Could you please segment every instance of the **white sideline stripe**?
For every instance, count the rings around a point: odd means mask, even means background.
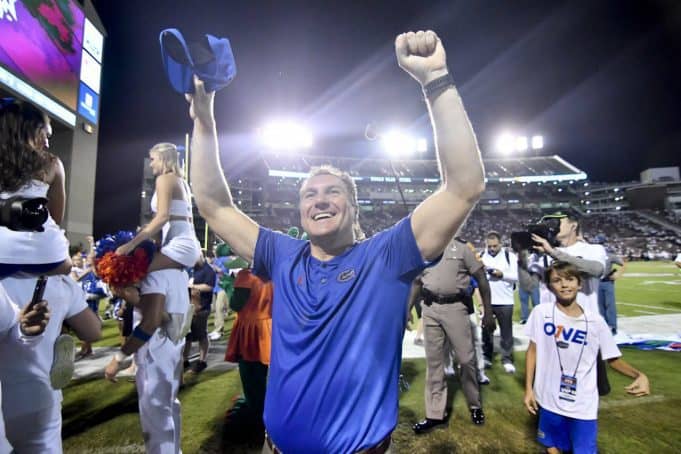
[[[659,313],[655,312],[646,311],[640,310],[634,310],[634,312],[639,313],[647,314],[652,315],[659,315]]]
[[[677,276],[678,273],[630,273],[626,272],[620,277],[670,277]]]
[[[619,305],[623,305],[628,306],[645,308],[652,309],[664,310],[666,311],[677,312],[677,310],[663,307],[647,305],[643,305],[630,303],[620,302],[619,301],[615,304]]]
[[[664,401],[669,400],[666,396],[662,395],[655,395],[651,396],[637,397],[632,397],[628,400],[606,401],[600,400],[600,408],[617,408],[633,406],[641,405],[651,403],[660,402]]]

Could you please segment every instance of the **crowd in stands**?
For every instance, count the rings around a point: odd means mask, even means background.
[[[585,215],[583,219],[583,237],[590,242],[604,243],[614,252],[631,260],[670,260],[681,247],[681,236],[661,226],[633,211],[625,211],[614,214],[604,213]],[[510,233],[518,231],[524,231],[529,224],[536,223],[544,213],[540,210],[505,210],[501,209],[485,210],[478,207],[473,212],[459,233],[461,237],[471,242],[478,248],[482,249],[485,233],[494,230],[502,233],[502,242],[510,246]],[[360,222],[366,235],[370,236],[392,225],[408,212],[398,199],[394,205],[375,205],[360,212]],[[296,205],[291,207],[274,209],[274,214],[254,217],[263,225],[279,230],[283,230],[298,223],[298,214]]]

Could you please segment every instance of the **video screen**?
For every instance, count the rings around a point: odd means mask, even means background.
[[[46,92],[72,110],[77,109],[84,22],[84,13],[74,0],[16,0],[0,2],[0,63],[22,79]]]

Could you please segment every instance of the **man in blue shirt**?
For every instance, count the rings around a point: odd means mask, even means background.
[[[363,242],[359,224],[356,186],[347,173],[328,167],[315,168],[301,186],[299,204],[301,224],[310,241],[297,240],[261,227],[236,207],[220,168],[213,104],[214,93],[206,93],[203,82],[195,78],[195,93],[187,96],[194,125],[191,170],[194,192],[199,210],[212,229],[246,260],[253,263],[255,273],[274,282],[272,350],[264,417],[267,435],[263,452],[304,453],[371,452],[382,453],[390,448],[390,435],[398,421],[398,378],[407,299],[411,282],[425,267],[437,260],[484,190],[484,173],[475,137],[447,67],[444,48],[434,31],[400,34],[394,44],[399,65],[422,85],[436,134],[442,186],[417,207],[412,215]]]

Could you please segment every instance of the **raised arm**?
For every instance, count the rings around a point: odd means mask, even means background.
[[[456,88],[452,83],[442,90],[431,95],[427,102],[433,129],[442,183],[440,188],[420,204],[415,210],[411,219],[413,232],[422,255],[425,259],[433,259],[439,256],[464,221],[484,190],[484,171],[475,136]],[[396,53],[399,65],[424,87],[433,81],[447,75],[446,56],[442,43],[433,31],[400,34],[395,41]]]
[[[193,95],[185,95],[190,103],[190,115],[194,123],[191,145],[192,158],[190,168],[190,174],[194,196],[201,216],[205,219],[212,230],[220,237],[225,240],[236,253],[247,261],[252,262],[258,235],[258,225],[235,206],[226,180],[221,170],[218,141],[214,113],[214,92],[206,93],[203,82],[194,77],[195,91]]]
[[[541,253],[546,253],[555,260],[569,263],[575,266],[581,272],[593,277],[600,277],[604,274],[606,257],[604,252],[600,254],[598,259],[586,259],[572,255],[566,252],[553,247],[546,239],[536,234],[532,234],[532,239],[536,244],[533,248]]]

